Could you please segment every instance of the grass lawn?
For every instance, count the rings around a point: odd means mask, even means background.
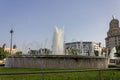
[[[52,73],[44,74],[44,80],[100,80],[98,79],[99,77],[99,72],[97,71],[93,71],[91,72],[80,72],[64,73]],[[62,69],[48,69],[32,68],[8,68],[0,67],[0,72],[29,72],[44,71],[49,71],[64,70],[85,70],[87,69],[75,68],[70,68],[64,69],[66,68]],[[21,75],[0,75],[0,80],[42,80],[42,74],[26,74],[28,75],[24,74],[19,74]],[[112,70],[108,71],[101,71],[101,80],[120,80],[120,71],[118,70]]]

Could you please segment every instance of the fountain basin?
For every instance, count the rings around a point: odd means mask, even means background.
[[[107,68],[108,66],[108,60],[107,58],[99,57],[84,56],[76,55],[41,55],[37,56],[39,55],[34,56],[28,55],[13,55],[11,56],[10,56],[6,58],[5,67],[16,68]]]

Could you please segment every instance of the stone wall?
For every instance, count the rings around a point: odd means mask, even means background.
[[[108,63],[107,59],[108,60],[107,58],[99,57],[82,56],[64,55],[42,55],[38,56],[37,54],[37,56],[23,55],[14,55],[10,56],[7,58],[5,63],[5,67],[18,68],[106,68],[108,67]]]

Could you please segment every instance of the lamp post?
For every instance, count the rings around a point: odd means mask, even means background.
[[[10,43],[10,56],[12,52],[12,35],[14,31],[13,30],[12,28],[10,31],[11,36]]]

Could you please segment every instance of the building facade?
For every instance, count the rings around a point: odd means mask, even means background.
[[[113,16],[113,19],[110,21],[109,25],[109,29],[107,33],[107,37],[105,38],[106,42],[106,49],[107,47],[109,51],[113,50],[111,49],[118,45],[120,45],[120,33],[119,20],[114,18]]]
[[[80,55],[84,55],[88,56],[86,55],[91,56],[95,56],[94,51],[98,51],[99,55],[98,53],[98,56],[101,56],[102,46],[101,48],[101,43],[91,42],[71,42],[69,43],[65,43],[65,49],[72,48],[76,49],[78,52],[77,54]]]
[[[11,54],[16,54],[18,50],[16,45],[13,45],[13,47],[11,51]],[[3,50],[9,52],[10,54],[10,48],[6,46],[8,45],[4,44],[3,43],[3,47],[2,45]]]

